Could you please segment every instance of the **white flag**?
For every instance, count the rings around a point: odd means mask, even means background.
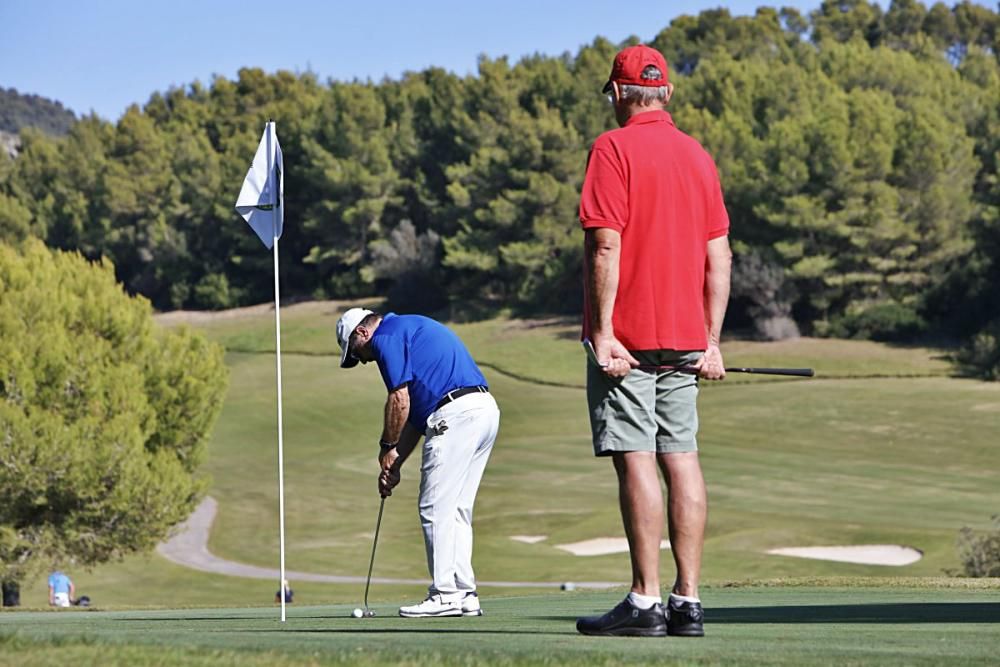
[[[252,163],[244,181],[235,206],[236,210],[246,221],[268,249],[272,248],[275,239],[281,236],[283,225],[283,167],[282,154],[273,122],[268,122]]]

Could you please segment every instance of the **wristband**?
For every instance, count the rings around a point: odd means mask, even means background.
[[[390,443],[380,439],[379,444],[380,448],[387,449],[392,449],[396,447],[398,443]]]

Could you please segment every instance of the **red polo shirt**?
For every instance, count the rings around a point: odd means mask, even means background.
[[[704,350],[707,346],[704,312],[704,288],[707,241],[728,234],[729,222],[714,161],[697,141],[677,129],[667,111],[650,111],[631,116],[624,127],[601,134],[591,149],[580,203],[580,218],[583,229],[606,227],[622,234],[619,283],[613,314],[615,336],[630,350]],[[584,316],[584,336],[589,336],[589,303]]]

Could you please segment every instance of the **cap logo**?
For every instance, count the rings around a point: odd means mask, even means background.
[[[623,49],[615,56],[611,73],[606,84],[604,91],[609,92],[612,82],[616,82],[622,85],[634,85],[648,87],[658,87],[667,85],[668,81],[667,73],[668,71],[667,64],[662,54],[657,50],[645,45],[640,44]],[[653,78],[646,78],[642,76],[644,70],[649,67],[653,67],[660,72],[660,76]]]

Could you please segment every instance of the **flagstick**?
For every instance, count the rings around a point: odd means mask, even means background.
[[[279,520],[280,576],[279,589],[281,593],[281,621],[285,622],[286,618],[284,582],[285,578],[285,520],[284,497],[283,451],[282,394],[282,387],[281,380],[282,376],[281,363],[280,328],[279,286],[278,275],[278,239],[275,235],[273,248],[275,285],[275,311],[276,345],[277,399],[278,439],[279,495]]]
[[[276,352],[278,448],[279,494],[279,530],[280,576],[279,585],[281,612],[281,622],[286,622],[285,577],[285,550],[283,448],[282,389],[281,379],[282,377],[281,362],[280,328],[279,277],[277,224],[278,206],[277,184],[273,182],[274,174],[271,139],[273,131],[273,123],[269,122],[267,136],[268,178],[272,180],[271,192],[275,194],[275,204],[272,210],[274,285]]]

